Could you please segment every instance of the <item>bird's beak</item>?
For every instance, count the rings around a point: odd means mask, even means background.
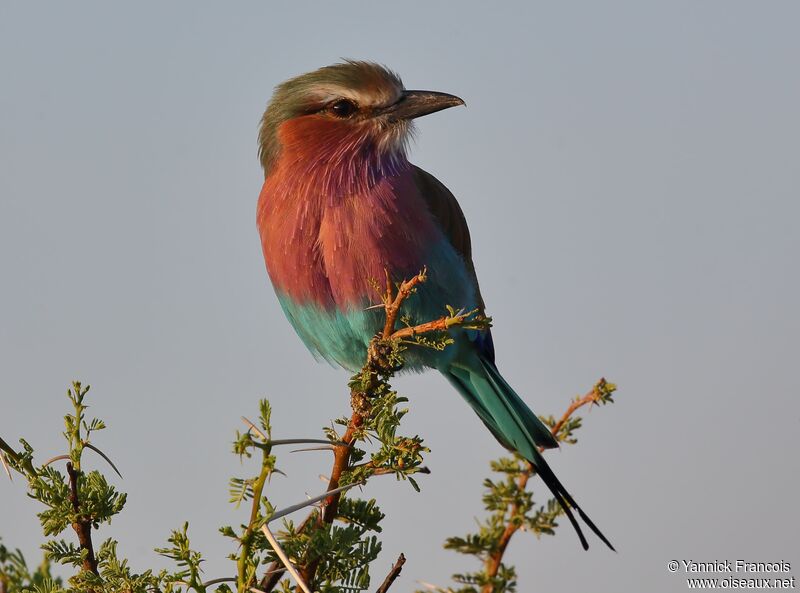
[[[466,105],[460,97],[445,93],[432,91],[405,90],[398,101],[382,110],[382,114],[388,116],[390,122],[413,119],[455,106]]]

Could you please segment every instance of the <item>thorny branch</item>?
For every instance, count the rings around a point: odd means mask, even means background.
[[[66,466],[69,477],[70,485],[70,501],[73,507],[76,517],[72,525],[77,535],[81,549],[87,551],[82,563],[83,570],[98,574],[97,561],[94,553],[91,535],[92,524],[89,518],[81,514],[78,492],[78,479],[81,471],[75,469],[70,461]]]
[[[385,290],[381,298],[386,317],[383,329],[370,343],[362,375],[369,378],[365,390],[351,389],[351,405],[352,413],[344,434],[334,448],[334,459],[327,490],[338,489],[343,473],[350,469],[352,447],[360,435],[360,431],[371,410],[370,400],[379,385],[380,377],[395,370],[386,367],[385,355],[392,343],[406,338],[434,332],[440,332],[469,323],[488,324],[488,320],[476,318],[477,311],[459,312],[422,324],[396,329],[398,319],[404,303],[427,278],[427,272],[424,268],[416,275],[395,285],[387,270]],[[341,492],[331,496],[325,501],[323,512],[318,516],[315,527],[331,524],[337,516]],[[260,583],[260,588],[266,592],[273,590],[283,576],[280,565],[273,563]],[[320,559],[311,557],[300,572],[305,583],[313,583]],[[298,532],[312,527],[311,515],[303,523]],[[406,559],[401,555],[402,562],[398,559],[397,572],[391,580],[393,581]],[[390,583],[379,592],[387,590]]]
[[[512,537],[521,527],[519,523],[511,520],[518,512],[517,504],[512,503],[506,514],[509,519],[495,549],[486,560],[485,569],[488,581],[483,587],[480,593],[493,593],[492,579],[497,576],[500,567],[502,563],[505,552]],[[551,434],[558,439],[561,429],[573,414],[583,406],[599,402],[603,396],[604,390],[607,384],[605,378],[601,378],[599,382],[585,395],[574,400],[561,417],[551,428]],[[526,489],[528,481],[535,475],[535,467],[528,462],[528,468],[520,476],[517,483],[518,488],[521,492]],[[540,447],[540,452],[545,450]]]
[[[398,315],[404,302],[415,290],[417,285],[421,284],[427,280],[427,270],[423,268],[420,273],[408,280],[403,281],[398,285],[396,294],[394,293],[393,284],[388,272],[386,272],[386,291],[383,297],[383,305],[386,315],[382,336],[383,340],[393,339]],[[417,333],[425,333],[421,331]]]
[[[401,573],[402,568],[406,561],[405,555],[401,553],[396,562],[392,567],[389,573],[381,585],[376,591],[376,593],[386,593],[391,586]]]
[[[409,280],[394,285],[387,273],[385,294],[378,287],[386,317],[382,331],[370,341],[365,365],[351,383],[351,415],[343,438],[331,433],[328,440],[300,439],[272,440],[249,421],[244,420],[264,442],[247,442],[261,450],[264,455],[260,474],[250,482],[253,501],[248,524],[240,541],[243,549],[237,578],[223,577],[199,583],[196,575],[201,556],[190,549],[185,526],[183,532],[186,549],[175,538],[170,540],[177,548],[157,551],[169,557],[186,552],[193,572],[191,584],[173,577],[184,574],[168,575],[172,583],[202,590],[214,584],[237,582],[238,590],[266,593],[274,590],[289,569],[299,589],[308,593],[313,585],[323,558],[315,558],[311,550],[298,555],[302,558],[289,560],[259,512],[264,485],[270,474],[278,471],[270,454],[272,445],[319,442],[335,454],[327,492],[302,504],[318,506],[296,529],[296,534],[325,535],[313,531],[326,528],[338,517],[341,490],[363,484],[367,477],[397,472],[378,457],[360,464],[353,460],[356,444],[373,433],[376,418],[383,418],[372,409],[387,390],[390,397],[396,396],[388,382],[403,363],[398,353],[407,345],[416,343],[405,339],[439,331],[435,342],[417,341],[423,345],[447,344],[447,331],[455,327],[480,329],[489,326],[490,320],[477,310],[466,312],[448,307],[449,316],[412,326],[408,319],[400,316],[404,303],[427,278],[425,269]],[[81,436],[81,426],[90,432],[104,427],[100,421],[83,422],[83,399],[86,391],[76,382],[69,394],[75,406],[76,415],[67,417],[67,434],[71,449],[77,456],[59,455],[46,462],[43,468],[57,460],[67,460],[68,481],[61,497],[68,505],[61,505],[69,518],[63,526],[71,525],[78,537],[82,570],[79,590],[93,593],[93,583],[101,570],[106,580],[109,562],[121,572],[113,578],[125,581],[125,587],[112,590],[140,590],[128,584],[132,577],[155,593],[163,576],[156,577],[150,572],[132,576],[123,563],[119,565],[112,544],[110,561],[103,545],[99,561],[92,544],[93,513],[88,512],[87,501],[93,501],[93,482],[81,471],[80,452],[87,447],[102,456],[119,475],[118,470],[107,456]],[[515,517],[522,512],[519,504],[500,504],[502,534],[497,544],[485,558],[484,568],[489,584],[483,586],[480,593],[493,593],[492,582],[500,571],[504,554],[514,534],[524,526]],[[570,435],[579,420],[570,418],[583,406],[611,401],[609,395],[616,388],[602,378],[589,393],[574,400],[558,421],[546,419],[556,440],[570,442]],[[262,576],[258,589],[254,585],[256,564],[247,564],[243,561],[251,556],[249,549],[259,529],[283,562],[274,562]],[[33,450],[23,441],[24,450],[18,453],[0,438],[0,462],[28,477],[29,481],[39,475],[31,463]],[[407,559],[401,554],[375,593],[387,593],[400,574]],[[522,472],[518,465],[514,472],[517,487],[523,491],[536,471],[529,463]],[[299,509],[299,504],[270,514],[273,520]],[[392,449],[405,450],[404,442],[415,442],[416,437],[391,444]],[[118,512],[124,502],[124,493],[119,505],[113,504],[108,516]],[[0,593],[5,593],[8,583],[0,577]],[[104,487],[99,490],[114,498],[113,488]],[[414,471],[427,473],[426,468],[414,465]],[[358,450],[358,460],[366,453]],[[356,482],[351,471],[360,476]],[[343,480],[347,485],[340,489]]]
[[[270,468],[266,460],[268,453],[264,452],[264,457],[258,477],[253,485],[253,494],[250,518],[248,525],[241,539],[243,550],[239,558],[237,569],[239,582],[244,583],[246,579],[246,566],[245,559],[249,556],[249,551],[253,538],[256,524],[258,519],[264,485],[269,475]]]
[[[33,476],[37,475],[37,472],[29,460],[24,458],[19,454],[0,437],[0,457],[4,456],[2,463],[7,472],[5,457],[6,457],[13,462],[21,464],[22,470],[28,473]],[[11,479],[10,471],[9,473],[9,478]]]

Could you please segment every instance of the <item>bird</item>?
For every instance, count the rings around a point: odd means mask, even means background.
[[[258,155],[265,177],[258,201],[256,219],[267,271],[282,309],[299,337],[314,356],[354,372],[362,367],[370,341],[383,326],[382,312],[374,307],[375,279],[411,277],[427,266],[430,276],[403,304],[403,314],[412,324],[440,318],[448,305],[485,311],[472,258],[471,238],[463,211],[453,194],[437,178],[408,161],[409,143],[414,134],[416,118],[466,103],[459,97],[447,93],[406,89],[398,75],[383,65],[368,61],[345,60],[292,78],[276,86],[261,120],[258,137]],[[563,509],[585,549],[590,547],[573,512],[611,549],[615,549],[557,478],[539,450],[559,447],[556,438],[502,376],[495,362],[495,351],[490,329],[453,329],[451,345],[441,350],[418,348],[404,352],[405,367],[413,371],[438,370],[471,407],[500,444],[529,461]]]

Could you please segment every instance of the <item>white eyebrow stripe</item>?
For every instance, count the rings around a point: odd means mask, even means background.
[[[356,89],[334,86],[316,86],[312,92],[314,98],[322,103],[327,103],[342,98],[350,99],[360,106],[379,107],[385,107],[396,102],[400,97],[402,89],[395,89],[391,92],[380,91],[379,93],[361,93]]]

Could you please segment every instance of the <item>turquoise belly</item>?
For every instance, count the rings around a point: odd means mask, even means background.
[[[313,303],[294,302],[288,295],[278,292],[278,299],[288,319],[312,354],[354,372],[364,365],[368,342],[382,329],[385,317],[382,309],[368,309],[378,298],[366,294],[360,303],[334,307],[322,307]],[[429,252],[427,257],[428,279],[405,303],[402,314],[408,317],[411,324],[423,323],[446,315],[446,304],[458,308],[474,308],[477,301],[472,280],[467,273],[462,259],[447,242],[442,242]],[[405,353],[406,368],[410,370],[420,370],[424,367],[438,367],[451,355],[448,351],[440,352],[428,348],[413,346]]]

